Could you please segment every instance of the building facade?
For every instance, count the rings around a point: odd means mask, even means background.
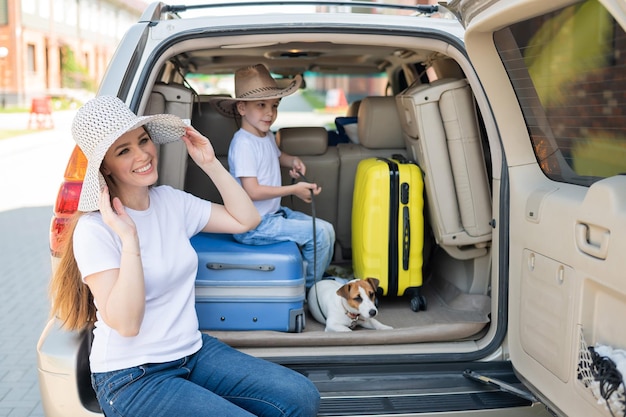
[[[76,98],[87,92],[95,92],[119,41],[127,29],[138,20],[148,3],[144,0],[0,0],[0,106],[27,106],[33,98],[45,96]]]

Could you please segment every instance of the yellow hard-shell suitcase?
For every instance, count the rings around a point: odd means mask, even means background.
[[[402,156],[394,155],[391,159],[383,158],[369,158],[360,162],[357,168],[353,198],[352,223],[352,248],[353,268],[355,277],[360,279],[371,277],[379,279],[383,295],[411,296],[411,308],[415,311],[426,309],[426,302],[419,292],[422,282],[423,248],[424,243],[423,188],[423,177],[421,169],[415,162],[407,160]]]

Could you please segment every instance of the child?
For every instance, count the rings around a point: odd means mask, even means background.
[[[335,234],[332,224],[321,219],[315,219],[316,245],[314,245],[312,217],[279,205],[283,196],[293,195],[307,202],[311,202],[312,195],[318,195],[322,190],[316,184],[302,181],[289,185],[281,185],[281,166],[290,168],[290,177],[297,179],[306,174],[306,168],[301,159],[280,151],[270,128],[277,116],[277,109],[281,98],[295,92],[303,81],[298,74],[286,88],[280,88],[264,65],[258,64],[254,66],[242,68],[235,72],[235,99],[216,98],[216,106],[223,114],[235,117],[241,116],[241,128],[235,133],[229,149],[228,161],[231,174],[237,179],[252,200],[262,218],[261,223],[254,230],[234,235],[235,240],[245,244],[259,245],[282,241],[293,241],[297,243],[307,264],[306,275],[306,287],[310,288],[317,280],[321,279],[332,258],[335,239]]]

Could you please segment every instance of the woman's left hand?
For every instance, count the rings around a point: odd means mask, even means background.
[[[196,164],[200,166],[212,162],[216,159],[213,147],[208,138],[207,138],[191,127],[187,127],[185,133],[181,138],[186,145],[189,154]]]

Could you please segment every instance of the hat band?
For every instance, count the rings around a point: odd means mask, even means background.
[[[263,87],[254,89],[244,93],[239,96],[238,98],[245,98],[249,96],[266,93],[282,93],[282,92],[287,89],[283,89],[276,87],[272,87],[266,86],[268,87]]]

